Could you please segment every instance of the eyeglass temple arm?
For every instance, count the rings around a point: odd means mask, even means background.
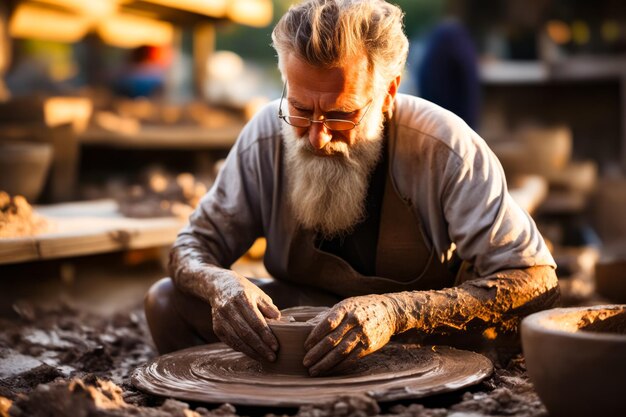
[[[287,82],[283,83],[283,88],[281,94],[281,98],[279,104],[278,115],[281,119],[283,116],[282,108],[282,104],[284,97],[284,95],[286,91],[286,83]]]

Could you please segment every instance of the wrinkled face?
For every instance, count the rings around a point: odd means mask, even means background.
[[[300,116],[315,120],[342,119],[357,122],[362,119],[360,125],[349,131],[336,131],[330,130],[320,123],[314,123],[306,128],[291,127],[294,131],[296,137],[308,140],[307,148],[317,156],[348,156],[350,148],[360,141],[379,137],[382,124],[385,101],[379,92],[377,97],[373,84],[373,77],[368,70],[366,58],[357,59],[345,68],[320,68],[311,65],[291,54],[284,58],[284,72],[287,88],[283,105],[283,112],[292,116]]]
[[[347,68],[321,69],[309,65],[291,55],[286,60],[283,68],[287,81],[287,89],[283,106],[283,114],[309,118],[313,120],[342,119],[357,122],[365,115],[360,124],[352,130],[344,131],[329,130],[322,123],[314,123],[306,128],[299,128],[283,123],[282,128],[290,202],[296,221],[305,228],[314,230],[327,238],[348,234],[366,215],[365,206],[370,174],[380,157],[382,148],[382,136],[383,108],[387,99],[383,96],[373,98],[372,78],[368,73],[365,59]]]

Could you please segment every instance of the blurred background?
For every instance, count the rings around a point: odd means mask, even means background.
[[[45,298],[59,293],[77,296],[91,307],[111,308],[102,300],[136,303],[150,283],[164,275],[167,249],[198,200],[211,185],[223,160],[246,121],[265,103],[280,96],[281,83],[270,36],[273,25],[293,2],[288,0],[3,0],[0,4],[0,234],[0,304],[0,311],[15,311],[16,300]],[[405,0],[394,1],[405,11],[405,27],[412,45],[400,92],[421,96],[453,111],[484,137],[503,164],[514,198],[533,215],[557,259],[565,304],[590,303],[602,298],[626,303],[626,277],[619,276],[626,263],[626,181],[623,176],[626,165],[626,4],[621,0]],[[265,276],[261,261],[265,243],[260,239],[234,267],[248,276]]]

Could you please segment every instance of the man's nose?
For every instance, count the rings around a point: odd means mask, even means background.
[[[323,123],[312,123],[309,129],[308,135],[310,144],[312,145],[314,149],[318,150],[322,149],[331,141],[332,137],[332,132],[325,127]]]

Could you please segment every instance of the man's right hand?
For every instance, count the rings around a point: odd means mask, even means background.
[[[213,330],[222,342],[256,360],[264,359],[273,362],[276,358],[275,353],[278,349],[278,342],[264,318],[276,319],[280,317],[280,312],[269,296],[247,279],[232,272],[228,277],[220,277],[216,282],[216,289],[212,301]]]

